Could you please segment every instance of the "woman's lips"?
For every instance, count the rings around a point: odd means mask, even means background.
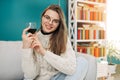
[[[46,30],[47,29],[49,30],[53,28],[50,26],[46,26]]]

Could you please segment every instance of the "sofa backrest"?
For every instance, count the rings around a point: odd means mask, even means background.
[[[23,74],[21,64],[21,59],[23,50],[22,49],[22,42],[20,41],[0,41],[0,80],[22,80],[23,78]]]

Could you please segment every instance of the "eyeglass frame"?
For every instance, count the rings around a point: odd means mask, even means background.
[[[59,24],[60,22],[61,21],[57,19],[53,19],[53,21],[50,16],[48,15],[43,15],[44,18],[49,22],[52,20],[52,24]]]

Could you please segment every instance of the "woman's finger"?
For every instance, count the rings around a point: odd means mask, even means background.
[[[31,47],[34,48],[36,46],[36,42],[33,40]]]
[[[33,34],[32,33],[28,33],[27,36],[27,37],[31,37]]]
[[[22,34],[25,35],[26,33],[30,28],[31,27],[28,27],[24,29]]]

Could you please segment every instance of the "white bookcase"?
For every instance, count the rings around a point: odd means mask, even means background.
[[[76,52],[88,53],[91,54],[96,57],[101,57],[105,56],[106,52],[105,49],[106,51],[105,47],[101,46],[100,43],[100,42],[105,40],[106,38],[106,26],[105,22],[106,18],[106,7],[105,0],[68,0],[68,21],[69,19],[68,23],[69,27],[68,26],[69,36],[70,37],[73,48]],[[97,47],[100,53],[97,54],[91,52],[95,52],[97,50],[95,50]],[[92,47],[94,50],[92,51]]]
[[[106,39],[106,0],[68,0],[68,25],[69,37],[71,41],[73,48],[76,52],[80,52],[93,55],[94,56],[97,58],[101,57],[105,57],[106,60],[106,48],[102,46],[101,45],[100,43]],[[99,63],[97,65],[97,77],[102,77],[107,76],[107,64],[103,64]],[[101,72],[101,66],[104,66],[104,71],[102,70]]]

